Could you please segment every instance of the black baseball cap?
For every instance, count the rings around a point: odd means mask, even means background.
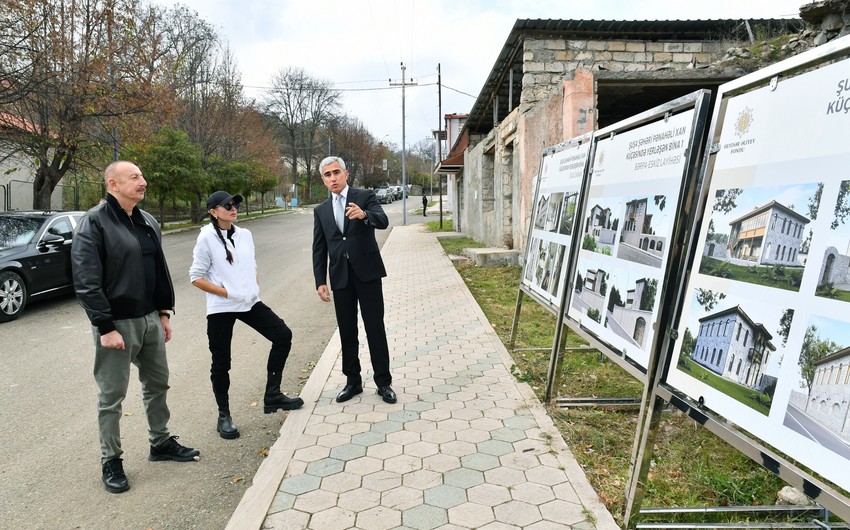
[[[232,195],[225,191],[220,190],[213,193],[208,197],[206,202],[208,210],[220,206],[228,204],[232,201],[236,205],[240,204],[243,200],[242,195]]]

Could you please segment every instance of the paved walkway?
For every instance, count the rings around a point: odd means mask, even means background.
[[[509,374],[512,360],[435,237],[421,225],[395,226],[382,251],[389,274],[384,283],[387,330],[397,404],[385,404],[376,393],[370,372],[364,375],[364,393],[341,405],[333,400],[344,384],[338,335],[332,339],[301,393],[306,406],[289,414],[279,436],[228,524],[227,529],[321,530],[448,529],[502,530],[507,529],[617,529],[614,520],[599,499],[532,390]],[[361,351],[363,369],[370,367],[368,351]]]

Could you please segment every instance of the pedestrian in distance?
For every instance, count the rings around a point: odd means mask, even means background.
[[[299,397],[288,397],[280,391],[283,370],[291,348],[292,332],[281,318],[270,308],[260,300],[253,238],[249,230],[236,226],[239,205],[243,199],[240,195],[232,195],[225,191],[216,191],[208,197],[206,203],[211,222],[202,228],[193,251],[193,261],[189,271],[190,283],[206,293],[207,335],[212,358],[210,372],[213,392],[218,409],[216,429],[222,438],[233,439],[241,436],[231,417],[229,399],[232,333],[236,320],[242,321],[272,343],[266,366],[266,384],[264,396],[264,413],[272,413],[278,410],[293,410],[301,407],[304,401]]]
[[[384,303],[382,291],[382,278],[387,276],[374,230],[388,228],[388,219],[373,191],[349,187],[347,170],[342,158],[331,156],[320,161],[319,170],[325,185],[331,193],[330,197],[315,208],[312,252],[315,284],[318,296],[326,303],[331,299],[328,284],[329,274],[342,350],[342,368],[346,378],[346,384],[336,397],[336,402],[344,402],[363,392],[359,348],[357,312],[359,304],[368,343],[377,392],[386,403],[396,403],[397,397],[391,386],[392,381],[384,319]]]
[[[427,197],[426,197],[423,192],[422,199],[422,206],[423,216],[426,216],[426,210],[428,202],[429,202]]]
[[[173,337],[170,316],[174,309],[174,289],[162,249],[160,228],[156,218],[136,206],[144,198],[147,184],[139,168],[129,161],[115,161],[105,169],[106,200],[88,211],[77,227],[71,252],[75,292],[91,323],[95,346],[94,377],[98,387],[98,421],[101,450],[102,480],[106,491],[117,494],[131,488],[123,469],[120,428],[122,405],[128,389],[131,363],[137,367],[149,431],[150,452],[148,459],[152,461],[172,460],[182,462],[198,460],[201,451],[180,445],[167,427],[170,415],[166,400],[169,376],[165,344]]]

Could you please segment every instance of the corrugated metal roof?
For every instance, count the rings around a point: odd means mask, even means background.
[[[477,133],[488,133],[493,127],[493,101],[498,94],[499,100],[499,117],[503,118],[508,112],[508,96],[512,95],[511,109],[518,106],[521,91],[523,42],[527,38],[543,39],[547,37],[578,40],[597,39],[647,40],[651,41],[748,40],[748,34],[744,19],[692,20],[647,20],[639,21],[617,20],[568,20],[546,19],[518,19],[507,38],[470,112],[465,128]],[[803,23],[798,19],[747,19],[751,28],[761,27],[770,32],[792,29],[799,32]],[[509,90],[508,83],[510,70],[513,70],[513,91]]]

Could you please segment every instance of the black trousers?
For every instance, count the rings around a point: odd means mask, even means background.
[[[284,321],[262,302],[257,302],[248,312],[231,312],[211,314],[207,316],[207,332],[212,360],[210,372],[213,390],[219,409],[229,410],[229,400],[228,395],[230,384],[229,371],[231,367],[231,345],[233,329],[236,320],[240,320],[258,332],[272,343],[267,363],[267,372],[282,372],[291,347],[292,333]]]
[[[392,381],[387,340],[384,322],[384,304],[381,279],[365,282],[359,280],[349,264],[348,285],[344,288],[333,290],[334,305],[340,335],[342,350],[342,368],[348,384],[357,385],[362,383],[359,355],[358,324],[357,316],[358,304],[363,321],[369,347],[375,383],[379,387],[390,385]]]

